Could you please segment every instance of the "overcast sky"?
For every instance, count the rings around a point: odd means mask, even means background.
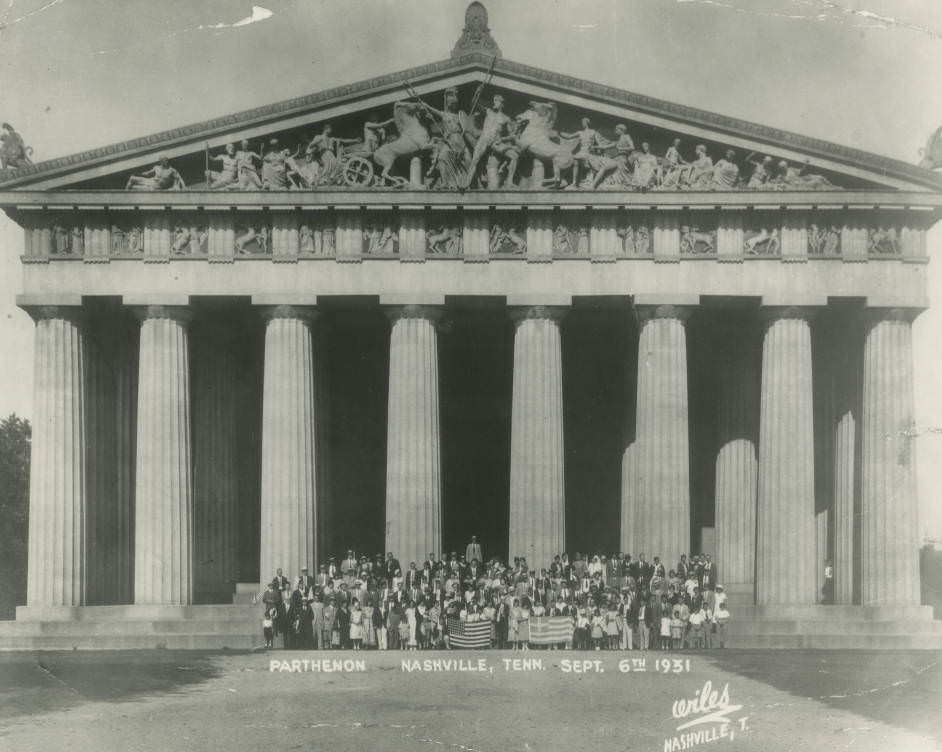
[[[259,9],[239,0],[0,0],[0,119],[11,122],[35,150],[34,159],[43,160],[446,58],[463,26],[465,0],[256,0]],[[930,133],[942,123],[942,2],[931,0],[586,0],[575,2],[489,0],[490,26],[505,58],[913,162]],[[931,430],[942,426],[942,358],[938,358],[942,313],[930,310],[916,323],[917,413],[923,532],[942,539],[942,434]],[[0,221],[0,412],[31,416],[32,324],[12,303],[20,285],[21,231],[4,217]],[[942,301],[942,272],[930,265],[930,296]],[[930,234],[930,255],[942,254],[942,228]]]

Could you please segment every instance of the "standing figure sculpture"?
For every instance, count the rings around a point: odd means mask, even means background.
[[[169,160],[165,157],[160,157],[159,162],[146,172],[139,175],[132,175],[126,185],[126,190],[179,190],[186,187],[182,177],[176,169],[169,166]]]
[[[504,99],[500,94],[494,95],[491,106],[485,109],[485,114],[483,124],[475,145],[465,179],[464,187],[468,188],[475,177],[481,159],[492,152],[503,153],[506,149],[506,145],[498,142],[507,134],[511,118],[503,112]],[[495,189],[498,186],[487,186]]]
[[[238,151],[235,156],[237,165],[238,181],[239,188],[242,190],[257,190],[262,188],[262,182],[257,169],[257,163],[261,162],[261,156],[255,152],[251,150],[248,140],[242,140]]]
[[[442,111],[422,102],[423,107],[440,121],[441,136],[435,143],[432,163],[426,177],[435,177],[433,186],[442,188],[455,189],[464,186],[467,178],[466,172],[471,156],[467,141],[465,125],[470,123],[467,114],[459,109],[457,89],[452,87],[445,90]]]
[[[333,136],[332,125],[328,123],[324,125],[322,132],[313,138],[310,142],[308,148],[312,150],[320,161],[319,185],[332,185],[342,182],[343,172],[343,164],[340,158],[340,153],[344,146],[357,143],[357,139],[346,139]]]

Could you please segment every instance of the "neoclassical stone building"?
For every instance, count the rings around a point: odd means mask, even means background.
[[[239,600],[281,566],[289,576],[345,551],[393,551],[404,562],[460,547],[477,533],[487,555],[523,555],[539,567],[563,550],[646,552],[672,564],[683,553],[710,551],[740,608],[740,644],[830,644],[821,623],[835,615],[862,623],[902,619],[911,644],[939,646],[940,638],[920,604],[914,451],[911,322],[926,306],[926,236],[942,205],[942,179],[928,171],[887,158],[514,63],[503,57],[488,30],[484,7],[472,2],[452,56],[444,61],[95,150],[0,173],[0,206],[24,230],[22,306],[35,320],[35,395],[27,604],[0,635],[3,646],[96,646],[83,624],[122,620],[120,646],[252,644],[257,610]],[[836,608],[818,608],[825,559],[834,560]],[[765,643],[756,634],[770,607],[791,621]],[[866,644],[901,644],[891,632]],[[191,621],[192,630],[159,626],[173,620]]]

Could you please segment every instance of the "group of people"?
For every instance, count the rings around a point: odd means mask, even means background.
[[[338,564],[333,555],[312,575],[306,566],[292,582],[280,568],[261,597],[264,606],[263,629],[267,647],[274,647],[277,636],[288,649],[410,649],[449,648],[449,623],[489,622],[489,646],[500,649],[527,650],[531,647],[531,627],[539,617],[565,617],[560,641],[542,646],[552,649],[638,650],[725,647],[729,613],[724,586],[717,584],[717,568],[709,555],[681,556],[675,567],[668,569],[656,555],[650,563],[642,552],[635,561],[630,554],[556,555],[548,567],[532,568],[523,557],[515,557],[511,565],[493,557],[484,562],[480,545],[474,537],[462,557],[456,552],[439,557],[430,552],[426,560],[402,566],[392,552],[371,557],[348,551]]]

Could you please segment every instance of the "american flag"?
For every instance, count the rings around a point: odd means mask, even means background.
[[[490,648],[491,621],[464,622],[454,617],[449,617],[447,621],[449,636],[449,647],[461,649],[472,648]]]
[[[530,642],[539,645],[546,645],[567,642],[572,639],[573,631],[572,617],[567,616],[554,616],[550,617],[531,617],[529,622],[530,626]]]

